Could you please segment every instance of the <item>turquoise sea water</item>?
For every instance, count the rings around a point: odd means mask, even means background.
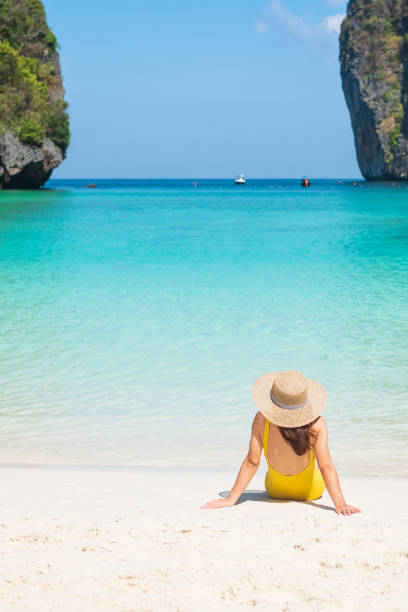
[[[0,463],[180,466],[237,466],[246,452],[251,420],[256,411],[251,399],[252,382],[268,370],[298,369],[326,385],[329,399],[325,414],[329,426],[331,450],[339,467],[349,473],[408,474],[408,187],[321,180],[305,191],[294,181],[254,181],[241,188],[228,181],[97,181],[97,189],[86,189],[87,181],[52,181],[40,192],[0,192],[0,294],[1,336],[0,359]]]

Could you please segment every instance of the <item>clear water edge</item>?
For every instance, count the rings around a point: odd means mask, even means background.
[[[258,181],[238,189],[226,181],[97,182],[97,190],[83,188],[85,181],[52,181],[50,191],[0,193],[0,294],[1,334],[0,463],[90,465],[236,467],[246,452],[251,419],[256,410],[250,394],[253,381],[265,370],[297,368],[326,385],[329,400],[325,415],[329,425],[331,450],[340,469],[351,474],[408,475],[407,362],[408,190],[403,186],[318,182],[306,191],[292,181]]]

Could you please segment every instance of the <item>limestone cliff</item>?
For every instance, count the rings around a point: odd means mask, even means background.
[[[340,37],[340,52],[341,72],[343,89],[351,117],[359,166],[364,177],[368,180],[408,180],[408,0],[350,0],[348,4],[347,15],[343,22]]]
[[[0,188],[39,188],[48,179],[53,169],[59,165],[65,157],[70,135],[62,82],[56,38],[47,25],[43,3],[39,0],[0,0]]]

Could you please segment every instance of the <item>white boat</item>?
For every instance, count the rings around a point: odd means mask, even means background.
[[[240,185],[242,185],[246,183],[246,180],[243,174],[242,174],[237,178],[235,180],[235,184]]]

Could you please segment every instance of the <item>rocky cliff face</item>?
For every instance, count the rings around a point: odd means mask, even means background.
[[[0,0],[0,188],[39,188],[49,177],[53,169],[59,165],[65,157],[70,135],[62,82],[56,38],[48,27],[42,2],[38,0]]]
[[[341,72],[343,89],[351,117],[359,166],[364,177],[368,180],[408,180],[408,0],[349,0],[346,18],[343,22],[340,37],[340,50]]]

